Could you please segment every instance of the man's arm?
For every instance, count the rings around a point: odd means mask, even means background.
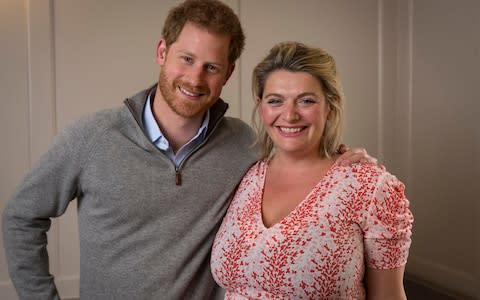
[[[47,247],[47,233],[51,224],[50,218],[62,215],[70,202],[76,196],[78,178],[85,155],[80,152],[85,148],[80,144],[85,142],[76,130],[71,130],[58,137],[52,147],[39,161],[7,204],[2,215],[3,239],[10,277],[15,287],[20,299],[59,299],[53,276],[50,274]]]
[[[10,277],[16,289],[20,299],[59,299],[53,276],[49,273],[49,267],[48,254],[46,249],[47,241],[46,233],[50,226],[50,218],[32,218],[20,212],[23,207],[15,204],[9,204],[3,212],[3,225],[2,223],[5,252],[7,259]],[[14,198],[11,203],[15,203],[20,202]]]

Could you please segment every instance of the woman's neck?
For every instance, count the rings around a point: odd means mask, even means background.
[[[270,169],[271,168],[287,169],[292,170],[292,169],[299,170],[306,170],[324,167],[327,166],[327,168],[333,164],[337,157],[325,158],[316,153],[308,156],[303,155],[299,156],[291,155],[280,153],[275,153],[269,162]]]

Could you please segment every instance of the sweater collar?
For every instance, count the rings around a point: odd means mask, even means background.
[[[144,90],[129,98],[127,98],[124,102],[131,112],[133,116],[144,132],[145,130],[145,126],[143,122],[143,111],[146,104],[149,94],[152,99],[155,95],[157,84],[155,84],[149,88]],[[206,134],[207,135],[211,132],[218,122],[222,119],[226,112],[228,108],[228,104],[220,98],[209,108],[210,114],[210,118],[208,128]]]

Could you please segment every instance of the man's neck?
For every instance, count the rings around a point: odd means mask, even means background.
[[[179,115],[173,111],[163,98],[161,92],[157,89],[154,100],[153,98],[152,111],[155,119],[163,134],[167,139],[172,149],[175,153],[196,135],[202,123],[203,115],[187,118]]]

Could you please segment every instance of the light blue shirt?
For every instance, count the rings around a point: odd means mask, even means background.
[[[143,121],[145,128],[146,133],[148,137],[156,147],[163,151],[175,164],[178,167],[185,158],[188,153],[205,139],[206,132],[208,127],[209,119],[209,111],[207,110],[202,123],[196,135],[189,141],[178,150],[176,154],[175,154],[170,146],[168,141],[161,131],[153,115],[151,107],[151,100],[149,94],[143,113]]]

